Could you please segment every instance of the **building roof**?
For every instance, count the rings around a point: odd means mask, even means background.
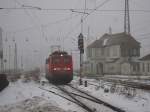
[[[100,38],[101,39],[96,40],[87,47],[88,48],[98,48],[103,47],[103,43],[105,39],[108,39],[110,35],[106,33]]]
[[[119,45],[117,44],[121,45],[119,44],[125,44],[138,46],[141,44],[139,42],[135,40],[132,36],[123,32],[124,33],[119,33],[110,35],[110,37],[107,43],[107,45]]]
[[[145,56],[138,60],[140,60],[145,61],[150,60],[150,54],[149,54]]]
[[[105,34],[99,39],[95,41],[86,48],[98,48],[107,46],[116,45],[126,44],[127,45],[136,46],[140,47],[140,43],[133,38],[132,36],[127,34],[123,32],[124,33],[109,34],[105,33],[107,34]]]

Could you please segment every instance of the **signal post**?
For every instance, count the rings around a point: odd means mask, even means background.
[[[83,61],[84,47],[84,43],[83,34],[81,32],[78,37],[78,47],[80,51],[80,71],[79,76],[80,74],[79,84],[82,85],[82,77],[83,65]]]

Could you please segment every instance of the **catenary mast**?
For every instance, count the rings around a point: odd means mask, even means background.
[[[126,34],[130,34],[130,21],[129,8],[129,0],[125,0],[125,9],[124,22],[124,31]]]
[[[0,26],[0,55],[1,67],[1,71],[0,72],[3,72],[4,68],[3,57],[3,46],[2,33],[2,28]]]

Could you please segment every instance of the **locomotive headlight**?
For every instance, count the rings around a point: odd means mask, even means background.
[[[71,70],[71,68],[67,68],[67,70]]]
[[[55,68],[52,70],[61,70],[61,68]]]
[[[71,70],[71,68],[64,68],[64,70]]]
[[[57,68],[52,69],[55,70],[57,70]]]

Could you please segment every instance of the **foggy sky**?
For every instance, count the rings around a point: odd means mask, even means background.
[[[21,55],[23,58],[24,68],[27,69],[38,66],[44,66],[45,59],[50,53],[50,46],[55,44],[60,45],[66,50],[70,53],[72,52],[74,59],[74,66],[75,68],[79,67],[79,55],[77,49],[77,37],[81,30],[80,24],[81,14],[76,13],[69,11],[65,11],[61,10],[57,11],[37,10],[38,9],[12,10],[8,10],[0,10],[0,26],[3,30],[4,56],[7,60],[8,58],[9,44],[11,47],[11,66],[13,69],[14,51],[14,43],[17,43],[18,53],[18,65],[20,68],[21,60]],[[109,32],[109,27],[113,28],[112,29],[112,33],[124,32],[124,11],[115,11],[104,12],[96,11],[89,15],[84,22],[83,29],[83,34],[87,41],[88,32],[88,26],[90,30],[88,39],[91,42],[98,38],[104,34]],[[150,53],[150,39],[147,37],[150,37],[150,12],[130,11],[131,33],[141,44],[141,54],[142,56],[146,54]],[[21,5],[29,6],[38,7],[45,9],[68,9],[78,8],[83,9],[84,7],[84,0],[0,0],[0,7],[12,8],[16,7],[17,8],[21,7]],[[150,10],[150,0],[130,0],[130,10]],[[111,0],[103,6],[98,9],[100,10],[124,10],[124,0]],[[94,8],[106,0],[87,0],[87,8]],[[86,40],[85,44],[87,44]],[[8,68],[8,62],[7,65]]]

